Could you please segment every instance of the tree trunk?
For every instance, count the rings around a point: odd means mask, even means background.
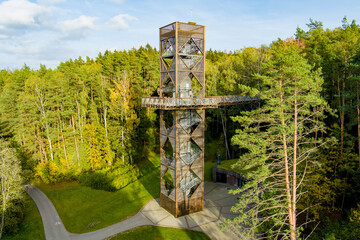
[[[230,154],[227,140],[226,127],[226,122],[222,114],[222,112],[220,109],[220,113],[222,122],[224,137],[225,145],[226,149],[225,156],[227,160],[230,158]],[[225,112],[225,116],[226,118],[226,114]]]
[[[66,146],[64,137],[62,129],[62,123],[60,115],[60,112],[58,108],[58,117],[59,121],[60,133],[63,144],[64,156],[66,162],[67,168],[68,166],[68,160]]]
[[[82,132],[81,119],[81,114],[80,105],[77,99],[76,100],[77,113],[78,119],[79,130],[81,142],[83,142]]]
[[[40,134],[39,136],[39,131],[37,127],[36,128],[37,134],[35,134],[35,138],[39,141],[39,149],[40,151],[44,156],[46,162],[48,160],[47,157],[45,150],[43,146],[42,140]],[[42,159],[41,162],[43,162]]]
[[[104,110],[103,118],[104,120],[104,124],[106,139],[108,137],[107,122],[107,108],[105,105]]]
[[[345,94],[346,74],[344,71],[343,83],[343,87],[342,91],[343,89],[342,98],[342,106],[341,123],[342,139],[342,146],[341,157],[343,157],[343,153],[344,149],[343,144],[344,146],[344,130],[345,114]]]
[[[293,224],[293,228],[290,228],[291,232],[291,239],[295,240],[296,238],[296,201],[297,193],[297,178],[296,180],[297,174],[297,150],[298,144],[297,140],[298,134],[298,128],[297,123],[298,125],[297,117],[298,119],[297,99],[297,92],[295,87],[294,110],[294,131],[293,158],[293,165],[292,194],[292,200],[291,205],[292,203]]]
[[[123,166],[125,164],[124,155],[124,130],[122,127],[121,134],[122,148],[122,158]]]
[[[314,144],[316,149],[317,145],[318,135],[318,116],[316,116],[314,120],[315,120],[316,128],[317,130],[315,132],[315,144]],[[317,112],[317,108],[315,106],[314,111],[315,112]]]
[[[92,154],[92,150],[90,142],[89,141],[89,146],[90,152],[89,150],[90,154],[90,158],[91,160],[90,159],[91,169],[94,170],[93,161]]]
[[[291,240],[295,240],[293,234],[295,234],[294,227],[293,219],[294,219],[293,215],[294,215],[293,211],[290,184],[290,176],[288,160],[287,143],[287,138],[285,133],[282,133],[282,141],[284,158],[285,176],[285,182],[286,190],[288,214],[290,231],[291,231]],[[284,127],[285,125],[284,111],[282,107],[281,112],[281,123]],[[282,90],[280,89],[280,99],[283,106],[283,99]],[[280,87],[281,89],[282,85],[282,81],[280,81]]]
[[[343,156],[343,152],[344,138],[343,125],[344,127],[343,122],[343,110],[341,104],[341,95],[340,84],[340,80],[338,76],[338,100],[340,116],[340,125],[341,143],[340,147],[341,159]]]
[[[360,167],[360,110],[359,103],[360,105],[359,100],[359,85],[357,82],[357,103],[356,101],[357,110],[358,126],[358,151],[359,165],[359,169]]]
[[[39,108],[38,109],[43,117],[45,122],[45,126],[46,136],[48,140],[50,153],[51,159],[52,160],[54,160],[52,145],[52,142],[50,136],[48,122],[46,115],[45,106],[45,102],[44,97],[42,91],[37,88],[37,86],[35,86],[35,89],[34,89],[36,93],[40,103],[40,107],[35,101],[35,105]]]
[[[49,132],[49,129],[46,118],[45,116],[45,125],[47,137],[49,145],[50,154],[51,160],[54,160],[52,145],[52,144]]]
[[[74,119],[73,114],[71,117],[73,130],[74,136],[74,141],[76,153],[78,165],[80,168],[79,153],[78,148],[76,135],[74,134],[76,134],[75,127]]]

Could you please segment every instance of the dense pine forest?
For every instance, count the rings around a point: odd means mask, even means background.
[[[256,188],[262,181],[263,192],[256,192],[255,202],[271,202],[260,206],[264,211],[250,213],[237,206],[240,218],[227,222],[225,228],[235,231],[243,226],[250,228],[249,234],[272,239],[285,237],[305,239],[309,235],[309,239],[360,239],[360,26],[344,18],[341,26],[334,29],[325,29],[320,21],[309,20],[308,29],[297,29],[294,38],[274,41],[270,46],[250,47],[230,52],[208,50],[206,54],[206,96],[239,94],[258,95],[264,100],[263,105],[252,110],[236,106],[206,110],[206,148],[205,161],[213,161],[219,153],[222,159],[240,159],[238,166],[248,171],[247,178],[257,180],[256,186],[249,183],[247,190]],[[23,192],[19,190],[23,180],[38,179],[47,184],[76,180],[84,185],[115,192],[142,175],[135,165],[147,159],[150,153],[159,152],[159,120],[157,111],[141,107],[141,97],[155,95],[159,81],[159,53],[157,49],[147,45],[136,49],[100,53],[95,59],[79,58],[63,62],[54,70],[42,65],[35,71],[24,65],[21,69],[0,71],[0,127],[1,147],[2,219],[10,219],[2,223],[0,233],[10,234],[16,231],[23,218]],[[260,167],[262,163],[276,166],[273,171],[282,176],[287,174],[293,182],[285,183],[293,187],[294,198],[287,198],[284,189],[284,200],[277,198],[282,190],[273,186],[283,183],[274,181],[275,177]],[[289,161],[291,172],[282,172],[277,168],[286,169],[278,162],[285,147],[276,140],[288,136]],[[247,222],[240,216],[246,216],[249,220],[251,215],[262,223]],[[263,144],[263,149],[249,149],[259,143]],[[279,86],[285,88],[283,97],[280,93]],[[295,124],[285,128],[287,121]]]

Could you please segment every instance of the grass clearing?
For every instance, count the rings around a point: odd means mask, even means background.
[[[67,230],[74,233],[80,233],[92,231],[103,228],[110,225],[121,221],[136,214],[150,199],[158,198],[160,189],[159,184],[159,165],[160,167],[159,155],[150,157],[149,161],[144,161],[137,166],[143,174],[141,178],[118,191],[114,192],[109,192],[102,190],[98,190],[82,186],[77,182],[62,183],[54,185],[36,184],[48,197],[52,201],[56,208]]]
[[[67,230],[73,233],[82,233],[97,230],[121,221],[136,214],[150,199],[158,198],[160,194],[159,179],[160,172],[159,168],[160,166],[159,155],[155,155],[150,157],[149,161],[141,162],[138,167],[143,176],[138,180],[130,184],[121,190],[114,192],[109,192],[102,190],[93,189],[89,187],[82,186],[77,181],[51,185],[35,183],[47,196],[54,204]],[[204,173],[205,181],[212,181],[212,168],[216,162],[205,162],[205,171]],[[145,231],[155,232],[167,235],[168,230],[147,230]],[[194,239],[208,239],[206,238],[196,238],[196,233]],[[186,230],[176,229],[174,231],[184,231]],[[156,238],[154,234],[155,239],[167,239],[165,238]],[[193,238],[180,238],[183,239],[191,239]]]
[[[244,174],[244,172],[240,171],[238,168],[234,167],[236,168],[231,167],[240,160],[238,159],[233,159],[229,160],[222,160],[220,165],[217,166],[217,168],[220,168],[234,171],[235,172],[242,174]]]
[[[140,239],[155,240],[167,239],[178,240],[200,240],[211,239],[207,235],[201,232],[194,231],[174,228],[170,228],[153,226],[143,226],[145,227],[140,227],[132,229],[116,235],[107,239],[108,240],[120,240],[124,239],[129,240],[136,240]]]
[[[40,214],[35,204],[29,196],[26,197],[29,198],[25,201],[28,201],[26,210],[25,211],[25,215],[24,220],[20,226],[19,232],[17,234],[13,235],[4,235],[1,239],[8,240],[44,240],[45,236],[42,222]]]

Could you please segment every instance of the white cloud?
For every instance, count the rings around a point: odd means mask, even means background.
[[[66,0],[39,0],[37,1],[39,4],[48,5],[52,5],[57,3],[66,2]]]
[[[6,51],[11,54],[22,55],[38,55],[40,51],[40,47],[39,46],[27,45],[15,45],[13,46],[9,46],[7,50]]]
[[[33,27],[37,26],[41,23],[42,15],[49,10],[35,3],[30,2],[26,0],[8,0],[0,4],[0,27],[4,29],[5,28]]]
[[[77,18],[72,20],[68,20],[63,22],[58,25],[59,29],[64,32],[75,31],[91,29],[94,29],[95,27],[95,21],[99,18],[95,17],[91,17],[83,15],[81,15],[81,16]]]
[[[114,17],[110,20],[110,25],[116,28],[121,30],[123,29],[127,29],[129,26],[129,22],[133,21],[137,21],[138,19],[136,17],[128,15],[129,14],[121,14]]]
[[[8,35],[0,34],[0,40],[8,39],[10,37]]]
[[[99,19],[96,17],[91,17],[83,15],[81,15],[81,16],[75,19],[64,21],[58,24],[56,28],[61,32],[62,32],[62,37],[61,35],[60,39],[67,40],[78,40],[86,37],[87,33],[91,30],[97,29],[96,28],[95,22]]]
[[[111,0],[109,1],[114,3],[121,4],[122,4],[126,1],[124,0]]]

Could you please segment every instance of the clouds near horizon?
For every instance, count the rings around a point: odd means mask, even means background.
[[[51,8],[46,7],[26,0],[11,0],[0,3],[0,31],[7,32],[13,32],[19,29],[23,30],[26,29],[30,29],[34,28],[39,27],[44,24],[44,22],[51,12]]]
[[[127,14],[120,14],[110,19],[110,21],[109,25],[114,27],[119,30],[126,29],[128,28],[130,23],[139,19],[137,17],[131,16]]]
[[[108,0],[104,1],[84,0],[75,1],[57,0],[0,0],[0,68],[20,68],[25,63],[32,68],[38,68],[41,63],[53,68],[63,61],[81,56],[96,57],[99,52],[108,49],[124,50],[149,44],[154,47],[158,47],[158,28],[174,21],[195,22],[206,26],[207,32],[207,49],[226,50],[236,50],[248,46],[258,47],[262,44],[269,44],[278,38],[290,37],[295,33],[297,25],[304,28],[310,18],[322,21],[325,27],[335,28],[341,25],[341,19],[346,15],[350,21],[354,19],[359,21],[360,4],[353,0],[345,0],[340,3],[335,0],[330,0],[324,3],[305,0],[301,3],[282,0],[239,1],[233,0],[202,0],[196,1],[186,0],[182,3],[165,4],[161,1],[147,0]]]

